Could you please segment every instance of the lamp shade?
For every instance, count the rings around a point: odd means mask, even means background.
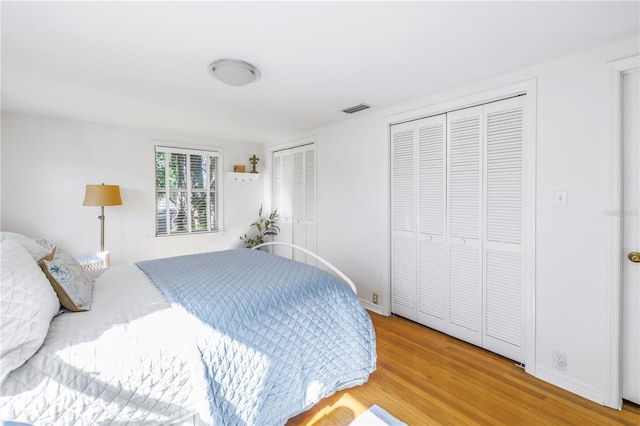
[[[84,206],[109,206],[122,205],[119,185],[107,185],[103,184],[101,185],[86,185],[85,197],[83,203]]]

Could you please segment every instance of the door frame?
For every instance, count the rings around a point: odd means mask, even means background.
[[[609,179],[609,209],[605,212],[609,217],[609,233],[610,237],[608,267],[608,274],[610,284],[608,294],[608,336],[609,348],[607,356],[608,360],[608,382],[605,405],[620,410],[622,406],[621,373],[621,320],[622,252],[622,194],[623,186],[622,153],[623,144],[622,123],[623,116],[622,105],[622,82],[624,74],[640,69],[640,55],[631,57],[609,63],[609,118],[610,122]]]

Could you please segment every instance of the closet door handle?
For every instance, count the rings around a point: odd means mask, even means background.
[[[640,253],[638,252],[630,252],[628,255],[628,259],[633,262],[638,263],[640,263]]]

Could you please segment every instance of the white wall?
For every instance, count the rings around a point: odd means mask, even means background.
[[[159,143],[180,146],[216,147],[223,149],[223,172],[232,171],[234,164],[249,164],[248,158],[254,154],[263,158],[263,144],[208,139],[189,136],[160,134],[145,130],[57,118],[7,112],[2,112],[1,174],[2,180],[1,227],[3,231],[19,232],[34,237],[46,237],[73,254],[99,252],[100,234],[99,207],[82,207],[85,185],[103,183],[120,185],[123,206],[105,207],[105,248],[111,251],[112,264],[119,265],[146,259],[238,247],[243,246],[238,237],[249,230],[249,225],[256,219],[264,190],[262,182],[242,184],[223,179],[224,233],[156,238],[154,234],[154,190],[155,186],[154,145]]]
[[[300,135],[292,135],[292,140],[311,135],[316,136],[318,159],[318,252],[350,276],[358,287],[360,298],[369,301],[373,292],[383,295],[381,312],[389,312],[389,154],[388,117],[404,113],[411,117],[411,111],[491,89],[531,79],[537,80],[536,275],[536,376],[601,403],[606,400],[608,381],[607,264],[609,237],[607,233],[609,193],[608,62],[637,54],[640,50],[638,38],[633,38],[499,77],[475,85],[460,88],[385,110],[367,112],[342,122]],[[567,372],[552,369],[552,349],[567,353]],[[568,190],[568,208],[554,208],[554,190]]]
[[[345,121],[289,138],[293,140],[316,137],[318,183],[318,252],[356,281],[361,299],[370,300],[373,291],[381,295],[381,312],[389,311],[389,164],[388,117],[495,88],[530,79],[537,79],[536,286],[536,375],[595,401],[604,402],[608,384],[607,266],[609,181],[608,62],[637,54],[640,50],[637,37],[596,49],[384,110],[373,110]],[[225,180],[225,235],[159,239],[153,238],[153,139],[165,139],[198,145],[223,146],[225,171],[237,162],[246,164],[250,154],[262,155],[262,146],[249,143],[231,143],[170,135],[158,135],[148,131],[3,112],[2,121],[2,229],[50,238],[76,253],[96,251],[99,243],[98,208],[81,206],[85,183],[109,183],[121,185],[125,206],[107,208],[107,244],[116,263],[234,246],[254,219],[268,181],[243,187]],[[552,369],[551,365],[552,349],[567,353],[567,372]],[[553,192],[560,189],[568,190],[568,208],[554,208]]]

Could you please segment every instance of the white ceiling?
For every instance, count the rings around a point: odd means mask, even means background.
[[[1,2],[2,108],[119,124],[167,132],[261,142],[282,141],[293,135],[348,118],[341,110],[362,102],[384,108],[599,45],[639,34],[640,2],[165,2]],[[263,77],[256,83],[243,87],[229,87],[210,76],[206,67],[220,57],[246,60],[259,68]]]

